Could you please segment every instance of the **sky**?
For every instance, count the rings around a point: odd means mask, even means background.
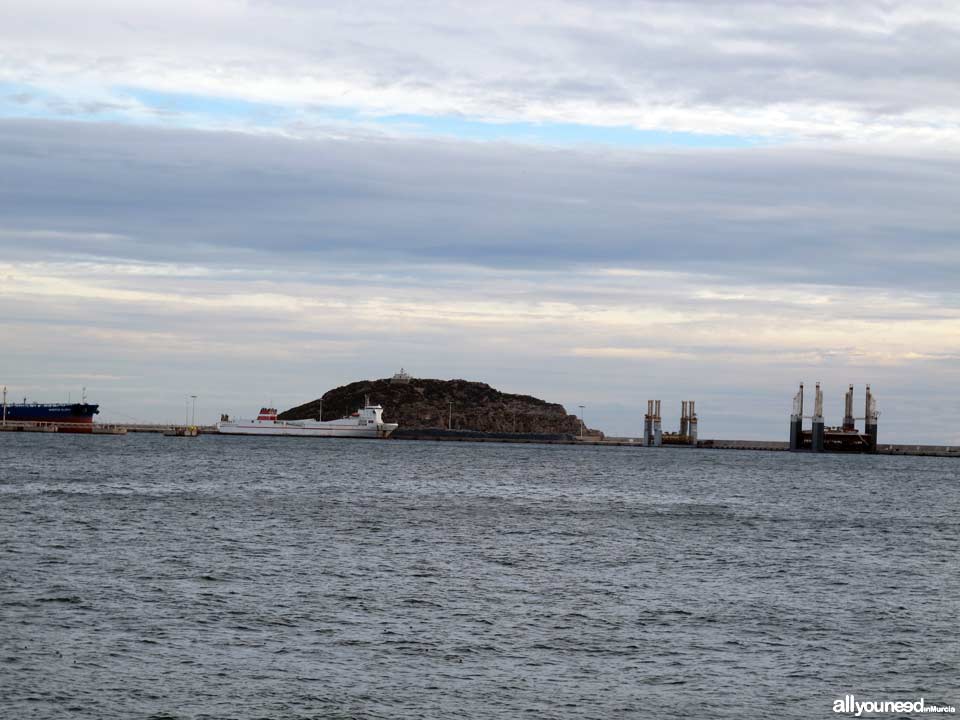
[[[960,443],[960,10],[955,2],[709,0],[550,2],[308,2],[304,0],[6,1],[0,29],[0,377],[14,399],[77,400],[84,386],[106,421],[165,421],[183,418],[186,396],[196,395],[201,421],[297,405],[341,384],[405,370],[418,377],[464,378],[558,402],[611,436],[639,436],[647,398],[663,400],[664,429],[677,429],[682,399],[696,399],[701,437],[785,440],[795,386],[823,382],[827,425],[841,423],[845,388],[855,383],[857,409],[869,382],[879,404],[881,442]]]

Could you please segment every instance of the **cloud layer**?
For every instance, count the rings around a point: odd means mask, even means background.
[[[464,117],[490,122],[557,123],[763,138],[772,142],[796,140],[957,144],[960,113],[956,68],[960,65],[960,15],[948,0],[827,2],[721,1],[485,2],[368,3],[210,0],[206,2],[58,2],[54,13],[48,5],[14,1],[0,30],[0,80],[9,86],[3,98],[6,112],[224,126],[268,127],[299,135],[336,132],[340,120],[353,127],[385,116]],[[166,103],[150,93],[175,93],[180,101]]]

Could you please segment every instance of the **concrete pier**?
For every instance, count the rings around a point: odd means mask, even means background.
[[[877,446],[876,455],[893,455],[931,457],[946,457],[960,459],[960,446],[886,444]],[[705,439],[697,442],[697,447],[703,449],[726,450],[775,451],[789,451],[789,443],[780,441],[734,440]]]
[[[11,432],[40,432],[53,433],[58,432],[58,427],[52,423],[34,422],[7,421],[0,423],[0,431]]]
[[[16,421],[0,422],[0,431],[13,432],[27,432],[68,433],[88,435],[124,435],[130,433],[146,432],[151,433],[165,433],[178,426],[170,424],[144,424],[76,423]],[[213,426],[198,426],[199,434],[212,433],[217,429]]]

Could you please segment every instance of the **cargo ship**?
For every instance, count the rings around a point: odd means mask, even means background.
[[[327,421],[317,420],[278,420],[276,408],[261,408],[257,419],[230,419],[228,415],[223,415],[215,427],[217,433],[235,435],[272,435],[304,437],[387,438],[398,427],[398,423],[387,423],[382,420],[383,407],[366,402],[363,408],[349,416],[340,419]]]
[[[7,403],[5,390],[2,409],[2,422],[7,423],[39,423],[56,425],[60,432],[92,432],[94,415],[99,414],[99,405],[87,403],[85,399],[79,403],[49,404],[45,403],[27,402],[26,397],[22,403]]]

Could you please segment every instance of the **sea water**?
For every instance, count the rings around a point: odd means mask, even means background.
[[[833,718],[832,703],[850,693],[865,699],[960,703],[960,462],[955,459],[660,449],[283,438],[41,435],[0,433],[0,712],[7,718]]]

